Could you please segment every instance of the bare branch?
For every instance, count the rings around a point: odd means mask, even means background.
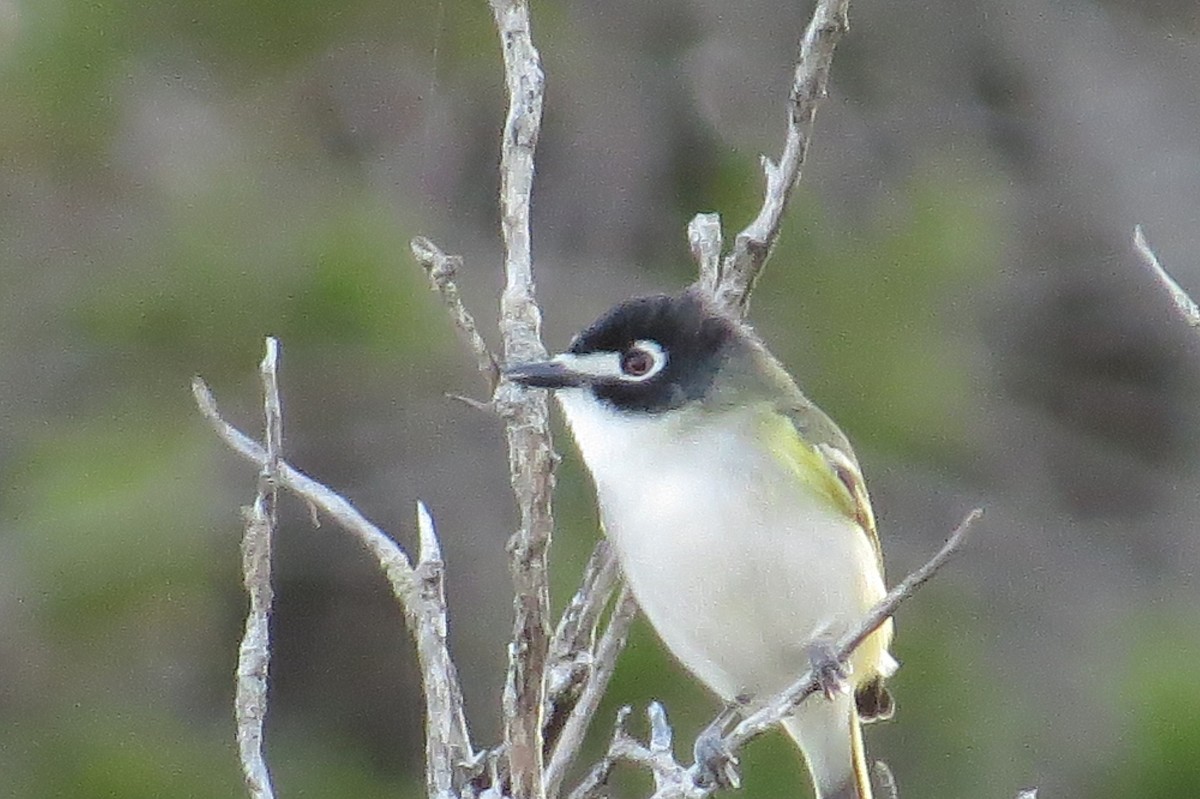
[[[618,710],[613,735],[605,755],[589,772],[577,787],[571,793],[567,799],[596,799],[604,795],[604,790],[616,764],[621,758],[622,749],[629,744],[636,748],[642,746],[630,737],[624,727],[625,723],[632,711],[632,707],[624,706]]]
[[[546,354],[540,336],[541,315],[535,299],[531,252],[530,209],[534,168],[534,156],[540,130],[544,89],[544,78],[539,55],[532,41],[528,8],[525,0],[490,0],[502,47],[509,104],[501,144],[501,225],[505,248],[505,286],[501,303],[501,323],[506,361],[517,362],[539,358]]]
[[[444,396],[448,399],[461,403],[474,410],[486,413],[491,413],[495,410],[490,402],[481,401],[470,397],[453,393],[446,393]]]
[[[556,707],[561,707],[568,696],[577,695],[591,666],[596,626],[617,582],[619,569],[612,547],[606,539],[601,539],[596,545],[584,571],[580,586],[565,610],[548,648],[546,667],[546,713],[547,719]]]
[[[277,482],[328,516],[353,535],[375,556],[382,568],[395,596],[410,614],[415,592],[415,575],[411,563],[402,548],[385,533],[366,519],[345,498],[281,460],[278,465]],[[195,377],[192,382],[193,395],[202,414],[220,437],[237,453],[261,468],[268,459],[267,453],[261,446],[221,418],[213,395],[201,378]]]
[[[1200,327],[1200,308],[1161,265],[1156,255],[1149,245],[1140,224],[1134,227],[1134,247],[1141,259],[1166,291],[1177,311],[1187,324],[1192,327]]]
[[[432,519],[423,504],[418,504],[418,526],[420,534],[420,562],[415,570],[402,548],[381,530],[369,522],[344,498],[285,463],[279,456],[277,443],[268,451],[221,419],[212,394],[200,378],[193,378],[193,393],[202,414],[226,443],[239,454],[258,465],[272,479],[260,482],[260,497],[263,485],[286,487],[358,538],[377,559],[409,621],[409,630],[416,644],[426,701],[427,755],[427,782],[430,797],[448,797],[456,795],[482,764],[470,741],[462,705],[461,685],[447,647],[447,613],[444,594],[444,564]],[[264,384],[267,388],[268,444],[280,441],[279,401],[274,375],[274,358],[270,349],[264,363]],[[255,673],[261,678],[261,690],[265,693],[266,661]],[[246,547],[247,585],[250,590],[250,547]],[[239,710],[243,670],[239,662]],[[258,740],[261,744],[261,712],[258,721]],[[239,716],[239,744],[242,726]]]
[[[909,598],[937,572],[961,546],[970,527],[984,512],[977,508],[966,516],[937,554],[921,567],[909,575],[872,609],[855,629],[838,640],[834,647],[834,654],[839,662],[846,663],[856,648],[893,615],[900,604]],[[772,728],[792,712],[804,699],[821,689],[816,674],[810,669],[788,689],[774,698],[759,710],[739,723],[727,737],[725,743],[730,751],[736,751],[748,740]]]
[[[623,729],[624,715],[619,718],[616,732],[605,756],[570,795],[569,799],[591,799],[599,794],[599,787],[607,778],[616,762],[626,761],[652,770],[656,787],[652,799],[705,799],[718,789],[716,781],[699,779],[708,766],[699,762],[686,769],[676,761],[671,752],[671,731],[661,706],[653,702],[648,709],[652,729],[650,745],[646,746],[628,736]],[[937,554],[921,567],[909,575],[872,609],[856,628],[834,643],[834,654],[841,663],[846,663],[856,648],[895,612],[899,605],[921,588],[962,546],[968,529],[983,513],[976,508],[966,516]],[[798,705],[819,690],[817,675],[810,669],[787,689],[771,699],[757,711],[738,724],[722,741],[722,749],[727,757],[732,757],[750,739],[773,727],[793,712]]]
[[[625,732],[624,725],[631,709],[627,706],[622,708],[618,714],[612,739],[605,755],[567,799],[595,799],[604,796],[604,788],[616,764],[623,761],[650,770],[655,782],[654,799],[670,799],[674,797],[702,797],[710,793],[691,785],[689,771],[675,761],[672,749],[673,734],[662,705],[655,701],[648,706],[647,714],[651,727],[651,741],[646,746]]]
[[[709,792],[697,786],[689,770],[679,766],[673,755],[673,734],[664,707],[656,700],[647,707],[647,714],[651,727],[649,746],[643,747],[635,741],[629,740],[625,742],[619,755],[622,759],[650,768],[655,784],[654,799],[668,799],[672,797],[688,796],[700,791]]]
[[[576,759],[591,721],[615,671],[617,660],[627,641],[629,630],[637,614],[638,607],[628,587],[624,586],[605,632],[596,649],[595,659],[578,701],[568,718],[546,769],[546,796],[557,797],[567,771]]]
[[[469,771],[479,764],[470,742],[464,712],[459,678],[447,646],[447,612],[444,590],[444,564],[433,520],[424,504],[418,501],[417,509],[420,544],[420,560],[416,570],[419,588],[419,606],[412,621],[426,704],[426,783],[428,799],[448,799],[458,794]]]
[[[697,263],[699,274],[699,284],[709,295],[715,295],[721,276],[721,254],[723,246],[720,217],[717,213],[699,213],[689,222],[687,230],[690,250]]]
[[[543,739],[544,753],[554,752],[563,727],[577,703],[592,672],[595,661],[594,647],[599,620],[617,584],[619,571],[615,555],[608,541],[600,538],[586,566],[580,586],[565,610],[549,645],[545,667],[543,709]]]
[[[262,382],[264,397],[265,439],[267,458],[264,471],[260,475],[260,494],[269,493],[273,501],[276,493],[275,483],[278,475],[282,446],[282,409],[277,378],[279,348],[277,340],[273,337],[267,337],[264,357],[260,364],[260,378]],[[271,511],[273,525],[277,520],[277,510],[272,506]]]
[[[235,696],[235,715],[238,746],[245,784],[252,799],[273,799],[274,794],[262,747],[264,721],[267,708],[268,676],[270,660],[269,621],[273,603],[273,590],[271,582],[271,542],[277,525],[277,490],[282,440],[282,417],[277,378],[278,346],[276,339],[267,337],[265,354],[259,368],[263,386],[266,452],[258,476],[256,495],[252,506],[244,509],[245,527],[241,546],[244,585],[250,600],[243,637],[239,647]]]
[[[507,382],[501,383],[494,398],[506,424],[512,486],[520,509],[520,527],[508,543],[514,583],[514,625],[503,699],[505,737],[514,799],[540,799],[543,795],[543,676],[550,631],[547,555],[553,524],[551,508],[554,460],[546,392],[528,391]],[[541,124],[544,78],[538,53],[533,44],[526,0],[490,0],[502,48],[509,105],[501,142],[501,225],[505,247],[505,287],[502,295],[500,324],[505,362],[511,363],[541,359],[547,355],[540,336],[541,315],[535,299],[530,234],[530,210],[535,151]]]
[[[789,97],[787,130],[783,153],[777,165],[764,155],[762,162],[766,183],[763,203],[757,216],[736,238],[731,252],[724,258],[715,295],[719,307],[743,317],[748,307],[750,293],[778,238],[783,217],[792,194],[799,181],[812,134],[816,110],[826,96],[832,58],[837,44],[848,29],[848,0],[818,0],[813,16],[802,38]],[[702,271],[701,282],[707,278]]]
[[[500,378],[500,370],[496,359],[480,333],[473,317],[463,304],[455,278],[462,263],[461,256],[447,254],[426,237],[415,237],[410,244],[412,255],[425,270],[432,288],[439,293],[450,314],[453,321],[475,359],[479,370],[486,380],[489,394],[494,392]]]

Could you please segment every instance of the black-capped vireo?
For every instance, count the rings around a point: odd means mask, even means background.
[[[638,603],[665,644],[684,666],[727,702],[746,695],[763,701],[785,688],[807,668],[812,642],[841,636],[886,594],[881,553],[869,499],[855,456],[843,432],[811,402],[747,326],[719,312],[694,288],[679,295],[642,297],[623,302],[575,337],[567,351],[547,361],[511,367],[506,376],[524,385],[553,389],[596,487],[601,520]],[[890,715],[892,704],[883,682],[898,665],[888,651],[893,629],[890,620],[857,649],[850,661],[849,691],[811,698],[782,723],[805,756],[819,799],[871,799],[859,721]]]

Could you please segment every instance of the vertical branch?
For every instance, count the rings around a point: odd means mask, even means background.
[[[539,54],[532,41],[528,8],[525,0],[492,0],[492,9],[501,40],[509,105],[501,142],[501,183],[500,200],[501,224],[505,248],[505,287],[501,300],[501,323],[505,358],[509,361],[531,360],[546,355],[540,337],[540,310],[536,304],[532,266],[530,211],[535,153],[541,125],[544,79]]]
[[[406,604],[413,618],[410,626],[416,643],[426,703],[426,783],[428,799],[449,799],[457,795],[463,781],[464,769],[475,765],[475,756],[469,740],[457,670],[450,656],[447,644],[447,613],[444,589],[444,564],[432,517],[424,504],[419,501],[417,505],[420,549],[416,575],[417,594],[414,602]]]
[[[699,273],[699,286],[713,296],[720,284],[721,274],[721,261],[722,239],[720,216],[715,213],[699,213],[689,223],[687,229],[690,250],[698,265]]]
[[[428,796],[439,799],[460,795],[462,786],[477,774],[481,764],[471,744],[463,710],[461,684],[447,646],[447,611],[444,592],[444,565],[433,522],[423,505],[418,506],[420,558],[415,570],[403,549],[387,534],[367,520],[345,499],[280,459],[281,419],[275,375],[276,343],[270,338],[263,369],[268,421],[267,449],[222,420],[211,392],[199,377],[193,380],[193,393],[200,411],[222,440],[241,456],[260,466],[259,494],[254,507],[247,509],[247,535],[243,548],[247,587],[251,595],[251,610],[239,658],[236,711],[241,759],[252,799],[271,799],[272,795],[261,750],[268,659],[267,620],[270,611],[269,536],[274,518],[275,490],[286,487],[355,537],[376,559],[395,596],[404,609],[417,652],[426,704],[426,744]]]
[[[520,526],[508,544],[514,583],[514,626],[503,698],[505,737],[514,799],[542,798],[543,746],[542,737],[543,673],[549,638],[549,604],[547,554],[552,528],[551,500],[554,456],[550,434],[548,400],[543,392],[528,392],[506,382],[497,391],[496,403],[505,418],[512,486],[520,509]],[[505,247],[505,286],[501,301],[501,330],[505,362],[518,362],[546,357],[540,335],[540,311],[535,301],[530,234],[530,208],[535,152],[541,121],[544,79],[539,56],[532,41],[526,0],[492,0],[491,5],[502,47],[509,104],[501,145],[501,224]]]
[[[256,496],[251,507],[244,509],[245,527],[242,543],[243,577],[249,601],[244,633],[239,649],[235,698],[235,713],[238,747],[246,786],[252,799],[272,799],[274,795],[262,748],[264,719],[267,707],[267,682],[270,658],[269,621],[273,600],[271,580],[271,540],[277,524],[277,489],[279,480],[282,419],[277,377],[278,342],[269,336],[266,340],[266,352],[260,366],[264,395],[265,435],[266,456],[259,471]]]

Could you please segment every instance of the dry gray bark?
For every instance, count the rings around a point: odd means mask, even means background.
[[[559,794],[567,771],[577,758],[592,720],[614,672],[619,655],[625,646],[630,628],[638,612],[638,607],[628,587],[623,586],[607,628],[594,650],[594,657],[586,680],[582,683],[578,699],[567,718],[546,770],[545,783],[547,796],[556,798]]]
[[[287,489],[306,501],[316,514],[325,515],[357,538],[376,558],[408,620],[408,628],[416,646],[426,702],[427,789],[430,797],[461,796],[464,788],[480,769],[482,759],[474,753],[467,730],[458,675],[446,645],[446,612],[441,556],[432,521],[422,505],[418,510],[422,558],[415,569],[406,553],[394,540],[360,514],[347,500],[278,458],[221,418],[212,394],[200,378],[193,379],[193,393],[201,412],[222,440],[238,454],[257,465],[261,471],[273,464],[273,484]],[[266,770],[261,758],[261,721],[266,712],[265,663],[259,672],[264,682],[251,685],[244,695],[241,683],[242,666],[239,660],[239,693],[238,698],[239,744],[242,740],[242,718],[256,721],[256,727],[247,722],[249,746],[238,746],[251,797],[268,796],[257,791],[257,786],[270,785],[259,778]],[[250,650],[270,656],[265,625],[257,621],[261,613],[253,606],[246,627],[256,635]],[[258,584],[263,575],[259,558],[245,557],[246,582]]]
[[[270,653],[269,623],[273,600],[273,587],[271,579],[271,543],[277,526],[277,490],[282,440],[282,412],[277,379],[278,345],[276,339],[268,338],[260,370],[264,400],[265,436],[265,457],[259,470],[255,497],[252,505],[243,509],[245,525],[241,547],[244,585],[249,601],[243,637],[238,652],[234,708],[237,740],[244,779],[249,795],[254,799],[273,799],[274,793],[262,748],[264,719],[266,715]]]

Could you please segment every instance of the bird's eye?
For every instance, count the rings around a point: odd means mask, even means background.
[[[619,379],[625,382],[644,382],[656,376],[665,366],[668,359],[666,351],[657,342],[647,339],[633,341],[619,356],[619,366],[620,372]]]
[[[621,369],[624,374],[633,377],[642,377],[647,375],[655,365],[654,355],[644,349],[633,348],[623,353],[621,360]]]

